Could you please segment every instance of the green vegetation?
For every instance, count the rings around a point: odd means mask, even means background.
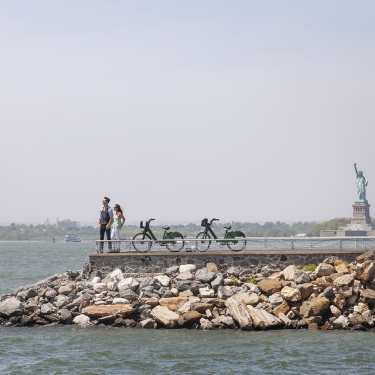
[[[303,267],[299,265],[298,266],[297,264],[296,269],[301,270],[303,269]]]
[[[329,221],[320,223],[314,222],[300,222],[289,224],[280,221],[274,222],[267,222],[263,224],[245,222],[223,223],[213,223],[212,228],[219,236],[224,236],[225,230],[222,226],[231,225],[233,230],[239,230],[245,233],[246,237],[289,237],[304,233],[308,236],[319,236],[322,229],[337,229],[351,222],[349,218],[337,218]],[[54,225],[29,225],[12,223],[10,226],[0,226],[0,240],[44,240],[51,241],[54,237],[57,241],[61,241],[67,233],[77,236],[84,240],[91,240],[98,239],[99,233],[98,228],[91,226],[59,229]],[[202,227],[197,224],[191,223],[187,225],[171,225],[171,231],[177,231],[187,237],[195,237],[198,232],[202,231]],[[136,233],[141,232],[139,226],[133,225],[125,225],[122,230],[121,235],[122,238],[132,238]],[[160,239],[164,232],[161,226],[153,225],[152,229],[156,236]]]
[[[239,282],[236,278],[234,281],[233,279],[233,285],[237,287],[241,285],[240,280]]]
[[[245,281],[247,283],[257,284],[256,283],[256,278],[254,277],[251,278]]]
[[[303,267],[303,271],[309,271],[314,272],[317,266],[314,264],[308,264]]]

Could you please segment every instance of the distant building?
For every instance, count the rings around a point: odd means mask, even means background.
[[[43,222],[44,225],[49,225],[49,218],[47,217]]]
[[[77,221],[71,221],[70,219],[66,219],[66,220],[59,221],[57,220],[56,224],[58,228],[73,228],[78,227],[78,225]]]

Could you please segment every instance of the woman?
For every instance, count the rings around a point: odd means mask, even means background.
[[[123,214],[123,212],[119,204],[115,204],[113,208],[115,212],[113,216],[113,223],[111,227],[111,240],[120,240],[120,233],[121,229],[124,224],[125,220],[126,220]],[[120,243],[118,242],[113,243],[113,248],[114,252],[119,252],[120,250]]]

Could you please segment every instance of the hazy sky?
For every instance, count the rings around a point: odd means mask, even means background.
[[[375,1],[219,1],[93,1],[13,1],[0,1],[0,86],[1,162],[2,192],[0,222],[40,221],[45,217],[96,222],[103,195],[109,196],[112,203],[122,204],[128,221],[152,218],[168,221],[200,220],[204,217],[238,221],[319,220],[352,215],[352,204],[356,198],[354,161],[369,181],[367,196],[375,211],[375,104]]]

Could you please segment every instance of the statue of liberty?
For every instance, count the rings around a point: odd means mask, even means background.
[[[367,203],[366,196],[366,187],[368,183],[368,182],[364,176],[362,171],[357,171],[356,163],[354,163],[354,166],[356,174],[357,182],[356,181],[357,189],[357,194],[358,196],[356,202],[363,202]]]

